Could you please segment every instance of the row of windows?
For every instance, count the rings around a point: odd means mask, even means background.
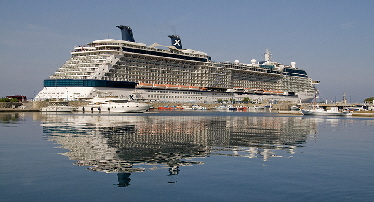
[[[124,88],[135,88],[136,82],[118,81],[97,80],[79,79],[80,80],[69,79],[46,79],[48,80],[44,80],[44,87],[68,87],[72,86],[77,87],[105,87]]]
[[[155,51],[139,49],[135,49],[124,47],[123,46],[123,51],[131,52],[135,53],[146,54],[158,56],[165,57],[170,57],[179,59],[190,60],[205,62],[209,61],[205,58],[193,57],[181,55],[167,53]]]
[[[157,95],[148,95],[148,98],[181,98],[190,99],[194,99],[199,98],[197,99],[202,99],[202,97],[191,97],[187,96],[189,97],[179,96],[171,96]]]
[[[169,91],[153,90],[149,90],[146,92],[159,93],[170,93],[185,94],[194,94],[201,95],[203,94],[198,92],[184,91]]]

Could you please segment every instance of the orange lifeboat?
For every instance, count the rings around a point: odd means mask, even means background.
[[[164,84],[153,84],[153,88],[156,89],[165,89],[166,87],[166,85]]]
[[[200,88],[195,86],[189,86],[189,90],[198,91],[200,90]]]
[[[166,84],[166,89],[178,89],[178,85],[174,85]]]
[[[140,83],[135,87],[138,88],[151,88],[154,86],[152,84],[144,83]]]
[[[178,90],[187,90],[190,88],[188,86],[178,85]]]

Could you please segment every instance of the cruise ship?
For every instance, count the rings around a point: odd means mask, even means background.
[[[264,54],[264,60],[260,61],[253,59],[248,64],[237,61],[231,62],[214,62],[209,55],[203,52],[190,49],[183,49],[180,36],[170,34],[171,46],[166,46],[155,43],[151,45],[135,42],[132,30],[129,26],[119,25],[123,40],[108,39],[96,40],[84,46],[76,46],[71,53],[71,57],[47,79],[44,82],[44,88],[36,95],[35,100],[85,100],[97,97],[113,97],[139,99],[151,102],[198,103],[206,103],[250,101],[257,103],[274,103],[282,101],[301,102],[309,102],[319,93],[315,86],[318,81],[313,81],[304,70],[297,68],[295,62],[285,65],[272,61],[270,52],[266,50]]]

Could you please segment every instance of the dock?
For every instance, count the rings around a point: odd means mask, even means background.
[[[354,111],[352,114],[352,116],[363,117],[374,117],[374,111]]]
[[[7,113],[16,112],[40,112],[41,107],[48,106],[50,102],[44,101],[33,101],[35,102],[4,103],[0,103],[0,112],[9,112]],[[176,109],[180,109],[181,105],[195,105],[197,104],[209,110],[213,110],[217,107],[223,105],[220,103],[161,103],[151,103],[151,108],[156,109],[159,107],[172,106]],[[293,103],[280,103],[276,104],[272,104],[271,106],[267,106],[268,108],[264,107],[264,109],[272,109],[273,113],[293,115],[304,115],[298,110],[289,110],[292,106],[296,105]],[[370,111],[366,110],[367,111],[353,111],[352,116],[357,117],[374,117],[374,111]],[[326,104],[320,104],[320,106],[326,108],[333,107],[337,107],[341,108],[346,107],[351,107],[355,105],[351,104],[338,105]],[[76,107],[80,107],[88,103],[84,101],[70,101],[69,105]],[[263,106],[258,104],[237,104],[238,106],[243,107],[250,109],[253,109],[257,106]],[[311,106],[311,104],[304,103],[302,104],[297,104],[298,107],[303,108],[307,108]],[[372,106],[370,110],[373,110]]]

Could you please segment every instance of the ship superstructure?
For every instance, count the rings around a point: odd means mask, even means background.
[[[50,78],[45,80],[43,89],[35,98],[39,100],[46,99],[65,99],[69,100],[88,99],[99,96],[131,97],[158,102],[199,102],[212,103],[222,100],[235,100],[239,101],[245,98],[256,100],[308,102],[313,99],[318,92],[315,88],[312,79],[308,77],[306,71],[296,68],[294,61],[289,65],[285,65],[271,61],[271,54],[267,49],[264,55],[264,61],[257,62],[254,58],[249,65],[238,61],[232,62],[213,62],[210,56],[203,52],[190,49],[183,49],[180,37],[176,35],[169,35],[172,46],[165,46],[155,43],[149,46],[142,43],[135,42],[131,28],[127,26],[118,26],[122,33],[122,40],[107,39],[94,41],[84,46],[77,46],[71,53],[72,57],[54,73]]]

